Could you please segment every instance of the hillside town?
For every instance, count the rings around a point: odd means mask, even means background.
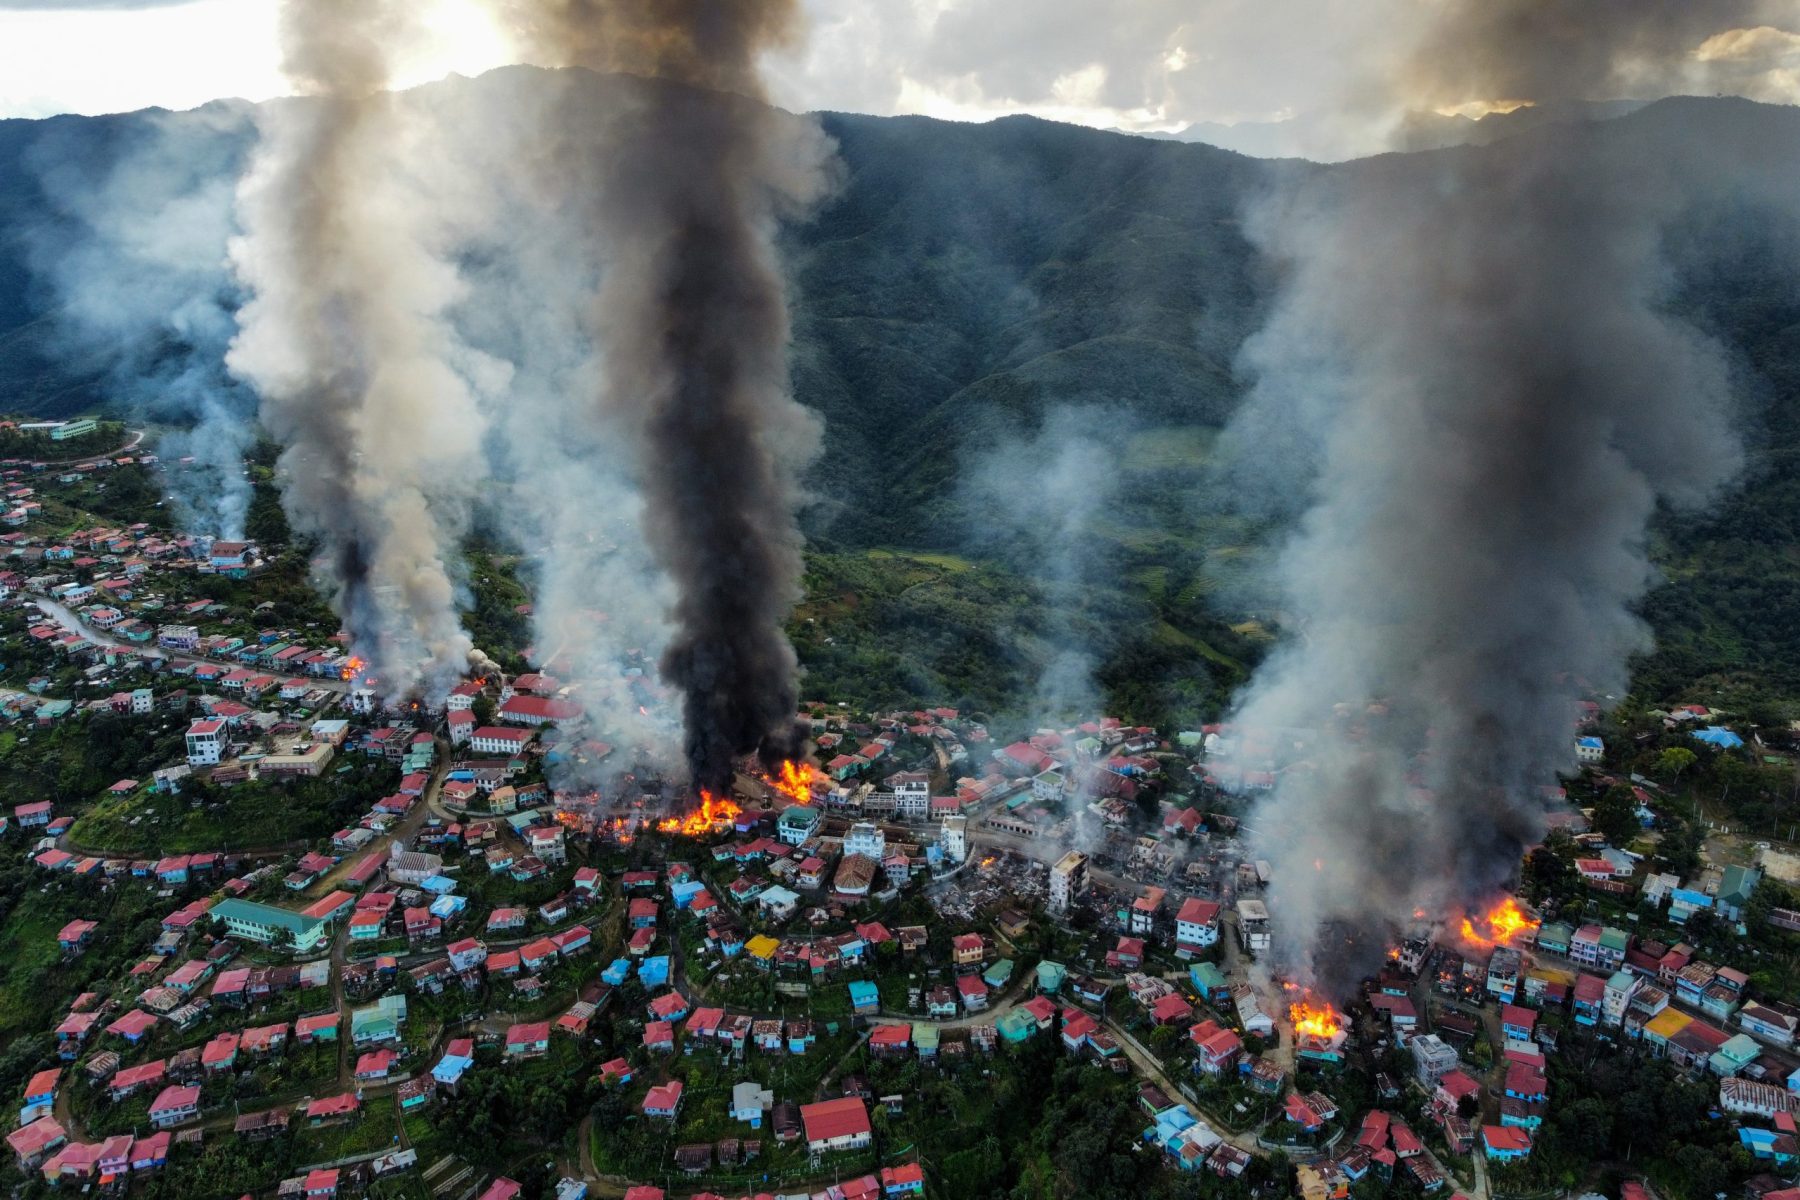
[[[1791,897],[1800,859],[1771,843],[1715,837],[1681,860],[1682,774],[1701,761],[1788,752],[1698,704],[1658,714],[1626,740],[1589,704],[1570,716],[1582,770],[1546,801],[1549,833],[1520,866],[1519,887],[1474,912],[1418,913],[1353,995],[1321,995],[1271,972],[1280,886],[1243,829],[1257,794],[1306,756],[1304,735],[1219,724],[1168,731],[1105,716],[1048,726],[931,707],[866,713],[821,700],[801,706],[809,760],[740,763],[731,797],[702,797],[624,764],[550,661],[395,706],[376,700],[335,629],[266,620],[280,549],[173,536],[151,521],[49,528],[37,499],[66,510],[105,471],[158,467],[142,454],[66,470],[0,461],[0,482],[26,518],[0,539],[3,754],[14,769],[0,840],[16,895],[5,950],[31,972],[7,976],[0,1080],[18,1096],[7,1184],[23,1192],[311,1197],[875,1197],[984,1194],[932,1155],[933,1138],[986,1091],[1079,1089],[1115,1106],[1105,1142],[1199,1192],[1328,1200],[1394,1191],[1482,1199],[1602,1186],[1570,1163],[1566,1128],[1595,1118],[1594,1078],[1634,1095],[1698,1097],[1698,1109],[1656,1118],[1706,1151],[1611,1179],[1622,1200],[1739,1189],[1752,1200],[1800,1198],[1800,1054]],[[1676,770],[1658,777],[1632,770],[1626,741],[1656,746]],[[562,786],[574,756],[617,772],[610,786]],[[113,749],[92,774],[54,764]]]

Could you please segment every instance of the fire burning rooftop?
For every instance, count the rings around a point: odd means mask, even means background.
[[[1485,949],[1512,945],[1532,938],[1541,924],[1540,920],[1526,912],[1513,897],[1507,896],[1500,900],[1483,913],[1463,918],[1460,925],[1461,937],[1471,945]]]

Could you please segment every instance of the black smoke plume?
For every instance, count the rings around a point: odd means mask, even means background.
[[[573,0],[521,3],[502,6],[527,56],[545,66],[579,66],[641,78],[600,121],[604,131],[589,203],[592,231],[604,247],[605,263],[593,315],[601,374],[595,399],[634,445],[646,541],[675,586],[672,628],[660,673],[683,694],[685,755],[694,785],[717,792],[729,786],[733,758],[753,750],[773,760],[796,753],[797,661],[782,627],[800,593],[802,563],[796,470],[817,447],[817,424],[791,397],[786,362],[789,325],[775,238],[778,220],[820,196],[828,176],[816,127],[764,105],[757,59],[794,34],[796,5],[762,0]]]

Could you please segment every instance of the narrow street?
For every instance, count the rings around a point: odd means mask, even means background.
[[[136,644],[113,638],[89,625],[67,607],[43,594],[31,592],[30,601],[49,618],[62,627],[98,645],[130,652],[154,659],[180,659],[184,661],[203,661],[222,666],[242,667],[247,664],[194,652],[172,654],[150,643]],[[266,675],[283,683],[297,681],[307,684],[309,688],[333,693],[341,697],[348,693],[350,684],[337,678],[293,675],[257,668],[257,673]]]

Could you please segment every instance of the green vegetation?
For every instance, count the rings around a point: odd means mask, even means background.
[[[50,800],[60,805],[87,802],[122,779],[135,777],[148,766],[183,760],[185,753],[184,726],[130,718],[106,711],[70,716],[51,728],[20,728],[10,740],[0,739],[0,801],[11,804]]]
[[[48,1034],[77,994],[140,959],[159,932],[161,918],[176,905],[157,898],[145,887],[106,887],[101,880],[60,875],[49,878],[27,858],[8,855],[0,863],[0,1048],[0,1090],[15,1092],[51,1044]],[[65,923],[79,918],[99,922],[92,945],[81,955],[65,960],[56,939]]]
[[[1156,599],[1130,582],[1084,590],[1076,612],[1057,611],[1039,583],[1006,567],[943,555],[882,549],[861,553],[815,551],[807,557],[806,598],[790,628],[807,673],[807,698],[871,709],[934,700],[977,713],[1025,715],[1041,674],[1060,648],[1071,641],[1090,647],[1097,658],[1096,678],[1116,711],[1145,723],[1187,721],[1217,710],[1260,652],[1258,646],[1178,598],[1179,588],[1165,587]]]
[[[247,782],[225,787],[196,780],[185,781],[181,793],[171,794],[142,790],[121,798],[101,800],[78,818],[70,832],[70,843],[119,855],[238,850],[277,850],[325,839],[391,792],[398,782],[398,769],[384,763],[352,760],[358,764],[352,771],[313,779],[295,779],[277,783]]]

